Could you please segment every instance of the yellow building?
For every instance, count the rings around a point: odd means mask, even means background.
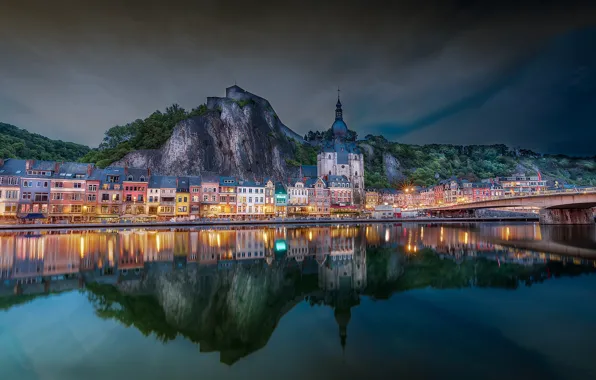
[[[189,182],[188,177],[178,177],[176,187],[176,217],[185,217],[190,215],[190,197]]]

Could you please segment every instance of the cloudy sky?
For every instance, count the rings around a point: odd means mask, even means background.
[[[229,1],[3,0],[0,4],[0,120],[51,137],[97,146],[107,128],[146,116],[175,102],[188,109],[205,102],[206,96],[223,96],[226,87],[234,83],[269,100],[285,124],[299,133],[328,128],[333,121],[337,86],[341,87],[346,123],[361,135],[376,134],[407,143],[506,144],[547,152],[596,155],[596,8],[587,1],[475,1],[471,0],[409,1]]]

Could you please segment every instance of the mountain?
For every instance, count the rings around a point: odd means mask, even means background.
[[[309,159],[299,160],[313,164],[316,151],[305,142],[302,137],[283,124],[268,101],[236,86],[226,89],[226,97],[210,97],[200,113],[196,113],[175,125],[170,136],[159,149],[142,149],[128,153],[112,164],[121,166],[148,167],[155,173],[174,175],[197,175],[204,172],[214,172],[226,175],[233,175],[248,179],[269,177],[280,179],[293,175],[298,164],[294,158],[303,154],[304,149],[310,151]]]
[[[57,140],[52,140],[46,137],[20,129],[10,124],[0,123],[0,158],[6,158],[35,159],[42,160],[65,161],[77,161],[91,150],[89,147],[74,143]]]

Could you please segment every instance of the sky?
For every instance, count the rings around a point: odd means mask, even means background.
[[[333,121],[338,86],[340,89],[346,123],[362,137],[371,134],[406,143],[505,144],[551,154],[596,155],[596,7],[588,1],[437,0],[417,1],[227,1],[3,0],[0,5],[0,120],[53,138],[97,146],[108,128],[127,123],[175,103],[189,109],[204,103],[207,96],[224,96],[225,88],[234,84],[269,100],[284,124],[299,133],[328,129]]]

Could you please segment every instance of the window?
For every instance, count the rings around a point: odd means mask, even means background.
[[[81,194],[72,194],[72,195],[71,199],[75,201],[80,201],[81,199]]]
[[[144,197],[141,193],[141,195],[138,195],[137,200],[137,201],[142,202],[144,201]]]
[[[72,205],[71,208],[71,213],[81,213],[82,209],[82,206],[80,205]]]
[[[145,177],[144,176],[140,176],[140,180],[139,178],[140,182],[145,182]]]
[[[205,202],[207,202],[209,199],[208,195],[204,195],[203,200]]]
[[[185,196],[184,198],[184,202],[188,202],[188,197]]]
[[[91,202],[95,202],[96,200],[96,194],[88,194],[87,199],[87,201]]]
[[[63,193],[53,193],[52,195],[52,199],[55,200],[63,200],[64,198],[64,197]]]
[[[133,176],[131,175],[130,174],[127,178],[128,181],[133,181]]]
[[[88,191],[92,191],[93,192],[97,191],[97,185],[95,184],[90,185],[88,187]]]
[[[127,194],[126,197],[126,202],[131,202],[132,200],[132,196],[129,194]]]
[[[31,192],[23,192],[22,195],[22,199],[25,200],[30,200],[31,198]]]
[[[74,188],[77,189],[81,189],[82,187],[82,183],[78,182],[75,182],[74,184]]]
[[[53,185],[53,187],[58,188],[63,188],[64,184],[63,182],[55,182]]]

